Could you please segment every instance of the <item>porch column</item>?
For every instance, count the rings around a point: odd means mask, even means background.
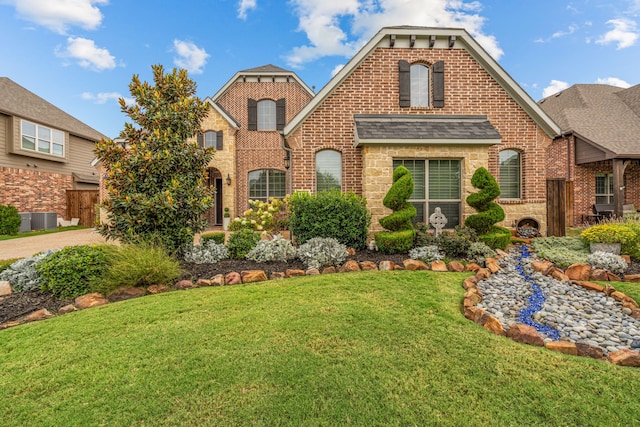
[[[617,217],[623,217],[623,207],[625,195],[624,180],[624,172],[629,162],[621,159],[613,159],[613,186],[614,208],[614,215]]]

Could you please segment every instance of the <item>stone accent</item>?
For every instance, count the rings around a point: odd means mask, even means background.
[[[69,304],[62,307],[58,310],[58,314],[62,315],[77,311],[77,309],[73,304]]]
[[[54,315],[45,308],[44,308],[33,312],[24,317],[24,321],[27,322],[38,321],[54,317]]]
[[[229,272],[225,277],[225,281],[226,285],[232,285],[241,284],[242,280],[240,274],[236,272]]]
[[[326,267],[322,270],[322,274],[330,274],[335,273],[337,272],[337,268],[334,266],[328,266],[330,267]]]
[[[109,301],[102,294],[98,293],[88,293],[90,294],[83,295],[75,298],[74,305],[80,310],[107,304]]]
[[[545,343],[545,347],[550,350],[555,351],[566,354],[577,356],[578,352],[577,348],[575,343],[573,343],[566,341],[553,341]]]
[[[504,329],[500,321],[494,317],[492,316],[487,316],[486,320],[483,326],[485,329],[497,335],[499,335],[503,336],[506,334]]]
[[[353,260],[348,260],[337,270],[342,273],[349,272],[354,272],[359,271],[361,270],[359,265],[357,261]]]
[[[7,295],[11,294],[12,292],[11,284],[7,281],[0,281],[0,296]]]
[[[292,269],[287,269],[285,274],[287,278],[297,277],[304,276],[306,274],[304,270]]]
[[[267,277],[264,271],[260,270],[251,270],[247,271],[243,271],[240,273],[241,277],[243,283],[252,283],[266,281]]]
[[[404,268],[407,270],[413,271],[420,270],[427,270],[430,268],[423,261],[419,260],[408,259],[403,261]]]
[[[590,280],[591,272],[591,267],[585,264],[577,263],[579,264],[574,264],[568,267],[565,273],[570,280],[585,281]]]
[[[316,268],[311,268],[305,271],[305,275],[310,276],[319,275],[320,273],[320,271]]]
[[[181,280],[175,285],[175,289],[180,290],[189,289],[197,287],[191,280],[188,280],[184,279],[186,280]]]
[[[612,363],[616,365],[623,366],[636,367],[640,367],[640,353],[629,349],[619,350],[620,351],[613,352],[608,355],[608,360]]]
[[[222,274],[217,274],[210,279],[211,283],[211,286],[224,286],[225,284],[225,276]]]
[[[389,271],[394,270],[395,266],[395,263],[392,261],[388,260],[384,260],[379,263],[379,270],[385,271]]]
[[[364,261],[359,263],[360,267],[361,270],[366,271],[371,271],[378,270],[378,267],[375,262],[368,261]]]
[[[143,296],[146,294],[146,290],[141,287],[130,287],[126,288],[121,288],[114,290],[108,297],[109,302],[114,302],[126,300]]]
[[[212,283],[210,279],[205,279],[201,278],[196,281],[196,287],[203,287],[212,286]]]
[[[544,342],[542,338],[539,334],[534,327],[522,324],[516,324],[507,331],[506,336],[517,342],[526,344],[530,345],[544,347]]]
[[[147,289],[147,291],[151,294],[157,294],[166,292],[171,291],[169,287],[165,285],[150,285]]]
[[[447,267],[449,271],[454,272],[464,272],[465,268],[465,266],[461,263],[457,261],[450,261]]]
[[[435,261],[431,262],[430,267],[431,270],[435,272],[447,272],[448,270],[446,263],[444,261],[438,260],[440,261]]]

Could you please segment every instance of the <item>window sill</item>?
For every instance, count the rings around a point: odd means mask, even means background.
[[[522,204],[526,203],[525,200],[521,199],[498,199],[498,202],[501,204],[506,204],[504,205],[511,204]]]
[[[39,152],[21,149],[15,150],[16,149],[12,150],[11,149],[11,153],[17,155],[26,157],[39,159],[51,161],[61,163],[67,163],[67,157],[61,157]]]

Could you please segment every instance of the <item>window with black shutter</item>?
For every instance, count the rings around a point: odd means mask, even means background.
[[[411,100],[410,85],[411,84],[410,77],[410,65],[407,61],[401,60],[398,62],[399,68],[399,103],[400,107],[410,107]]]
[[[444,61],[439,61],[434,63],[432,67],[433,81],[433,106],[437,108],[444,108]]]
[[[222,150],[223,148],[223,132],[224,131],[220,130],[216,132],[216,150]]]
[[[285,126],[286,122],[286,100],[283,98],[276,101],[276,130],[283,130]]]
[[[248,130],[257,130],[257,125],[258,117],[257,119],[258,114],[257,113],[257,101],[253,99],[248,99]]]

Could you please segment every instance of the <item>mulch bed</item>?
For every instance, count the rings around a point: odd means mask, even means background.
[[[226,274],[230,272],[239,272],[253,270],[264,270],[268,277],[273,272],[284,272],[288,269],[306,269],[303,263],[296,259],[288,262],[279,262],[261,263],[245,260],[226,260],[213,264],[198,264],[186,263],[182,265],[185,274],[180,278],[195,281],[201,278],[208,279],[218,274]],[[50,293],[36,290],[14,293],[0,298],[0,324],[17,319],[38,309],[45,308],[55,314],[63,306],[73,303],[73,300],[61,299],[56,297]],[[407,258],[407,254],[385,255],[375,251],[363,250],[348,258],[359,262],[366,261],[371,261],[377,264],[381,261],[388,260],[401,265],[403,260]],[[640,274],[640,261],[633,260],[625,274]]]

